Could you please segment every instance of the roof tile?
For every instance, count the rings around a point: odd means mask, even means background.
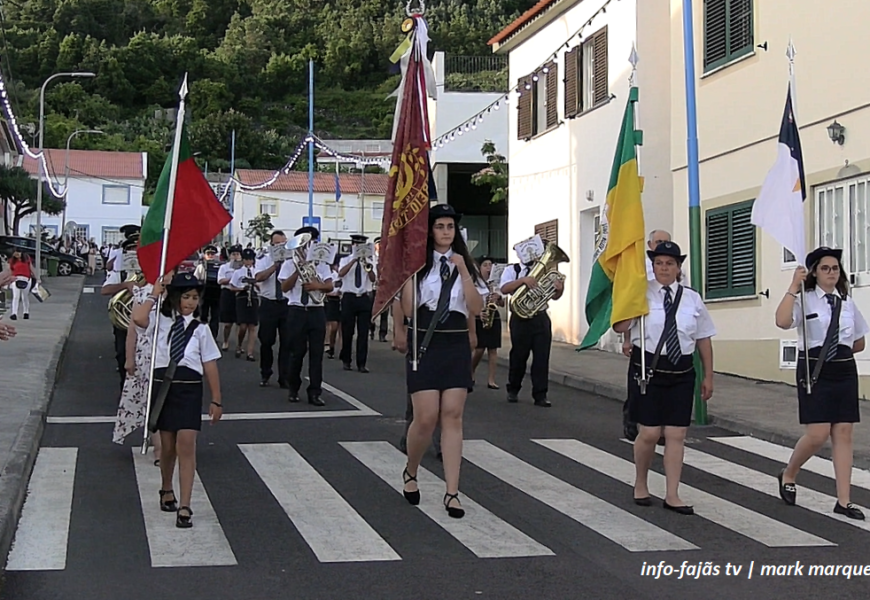
[[[139,152],[125,152],[82,150],[69,150],[69,158],[70,178],[83,177],[130,180],[140,180],[145,179],[143,155]],[[48,170],[51,177],[55,179],[61,179],[65,176],[66,149],[46,149]],[[35,175],[38,171],[37,160],[25,155],[23,166],[28,172]]]
[[[263,189],[276,192],[308,192],[308,173],[299,171],[292,171],[288,173],[281,173],[275,182]],[[364,178],[365,182],[366,194],[386,196],[389,178],[388,174],[380,174],[366,173]],[[274,171],[245,169],[236,171],[237,178],[245,185],[258,185],[270,180],[274,175]],[[344,194],[360,194],[362,174],[339,173],[340,190]],[[335,193],[335,173],[314,172],[314,193]]]

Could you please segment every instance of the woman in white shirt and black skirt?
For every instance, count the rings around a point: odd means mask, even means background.
[[[713,394],[713,367],[712,338],[717,332],[699,293],[680,284],[681,266],[685,258],[678,245],[672,242],[664,242],[647,253],[653,264],[655,279],[648,282],[646,293],[649,312],[645,318],[644,339],[648,383],[644,394],[640,389],[641,327],[638,319],[616,323],[613,328],[618,333],[630,332],[632,347],[629,387],[631,420],[639,424],[639,432],[634,445],[636,472],[633,501],[639,506],[650,506],[652,502],[648,487],[648,474],[659,438],[664,434],[665,442],[663,461],[666,479],[666,495],[662,502],[664,508],[683,515],[694,515],[693,507],[684,504],[678,494],[683,462],[685,436],[691,421],[696,375],[693,359],[694,350],[698,348],[704,373],[701,385],[701,398],[706,402]]]
[[[159,316],[154,309],[158,298],[165,292],[162,280],[155,283],[152,294],[142,303],[134,307],[132,317],[135,324],[146,329],[146,335],[152,336],[156,324],[157,330],[151,402],[152,412],[148,425],[151,431],[160,431],[161,451],[160,463],[162,486],[159,492],[161,511],[176,512],[176,526],[180,528],[192,527],[191,497],[196,467],[196,441],[202,419],[203,375],[207,380],[211,395],[209,414],[213,424],[222,417],[222,408],[219,376],[216,361],[222,356],[210,329],[196,319],[202,285],[192,273],[182,273],[174,276],[167,288]],[[176,458],[179,466],[180,508],[172,487]]]
[[[842,250],[820,247],[811,252],[806,259],[806,267],[796,269],[792,282],[776,310],[776,325],[783,329],[797,328],[800,349],[797,368],[797,385],[800,424],[806,425],[806,432],[797,443],[788,464],[778,477],[781,498],[788,505],[796,505],[797,489],[795,483],[799,470],[823,445],[830,436],[837,495],[837,502],[832,512],[854,519],[864,520],[864,513],[850,501],[851,477],[853,459],[852,436],[853,424],[860,421],[858,375],[854,354],[865,349],[865,337],[870,328],[849,293],[848,279],[841,263]],[[807,370],[803,326],[804,314],[806,319],[811,389],[809,393],[806,384]],[[804,281],[806,308],[802,308],[799,296]]]
[[[420,504],[420,494],[416,478],[418,467],[431,442],[432,434],[440,418],[441,442],[446,488],[443,504],[450,517],[459,518],[465,516],[458,495],[463,436],[462,417],[468,388],[472,385],[471,356],[468,321],[481,312],[483,297],[487,291],[457,227],[460,217],[449,204],[430,207],[426,265],[418,274],[417,306],[413,306],[413,278],[406,283],[401,294],[402,310],[405,315],[417,314],[418,370],[413,370],[409,353],[406,367],[407,387],[413,403],[413,420],[407,434],[407,465],[403,473],[404,496],[411,505]],[[399,351],[403,341],[409,348],[414,334],[409,330],[406,340],[394,340]],[[432,333],[427,343],[427,333],[433,320]]]

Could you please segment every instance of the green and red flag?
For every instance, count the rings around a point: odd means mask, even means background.
[[[174,197],[172,201],[171,226],[166,232],[167,244],[165,271],[171,270],[204,245],[212,241],[232,219],[230,213],[223,207],[197,165],[191,153],[186,127],[182,125],[181,138],[177,154],[171,151],[165,163],[158,181],[154,197],[144,220],[140,236],[138,255],[140,266],[148,282],[154,283],[161,274],[161,258],[164,241],[164,227],[169,200],[170,180],[173,160],[177,157],[177,171]],[[179,119],[184,115],[180,110]]]

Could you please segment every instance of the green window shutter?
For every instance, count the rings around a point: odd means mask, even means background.
[[[706,212],[706,258],[705,297],[711,299],[747,296],[756,294],[756,228],[751,224],[752,201],[716,209]]]
[[[754,37],[753,0],[704,0],[704,71],[710,71],[739,57],[752,52],[754,47]]]

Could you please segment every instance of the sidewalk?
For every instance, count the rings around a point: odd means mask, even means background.
[[[17,328],[16,338],[0,343],[0,453],[0,551],[4,561],[11,545],[45,423],[45,417],[62,359],[63,349],[71,328],[85,278],[80,276],[46,278],[44,283],[52,295],[44,304],[31,299],[31,319],[25,320],[9,321],[8,313],[2,318]]]
[[[714,394],[708,404],[708,424],[792,447],[803,433],[803,427],[798,422],[798,407],[796,387],[792,385],[759,381],[717,373],[714,379]],[[628,360],[624,355],[594,350],[576,351],[576,346],[553,341],[550,359],[550,381],[562,385],[609,398],[622,403],[626,397]],[[853,433],[855,467],[870,468],[870,427],[857,423]],[[509,334],[505,332],[499,354],[499,362],[507,368],[510,345]],[[530,397],[530,381],[526,377],[520,398]],[[821,453],[830,458],[830,447],[828,443]],[[621,407],[614,406],[614,413],[621,415]],[[866,406],[862,400],[862,409]]]

